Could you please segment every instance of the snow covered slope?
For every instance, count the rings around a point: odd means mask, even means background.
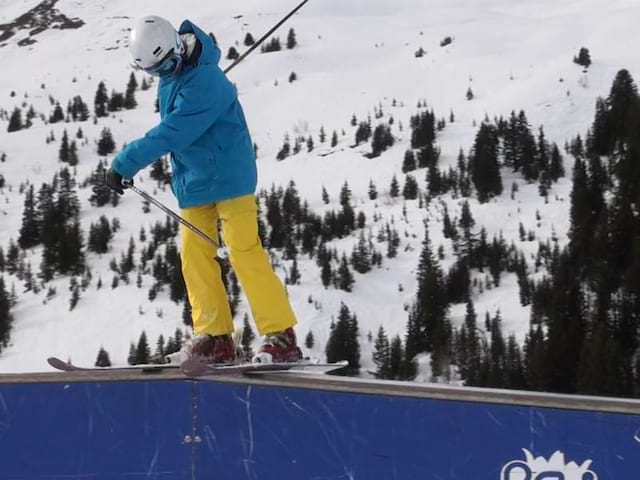
[[[295,28],[299,45],[294,49],[271,54],[255,53],[229,75],[238,88],[259,153],[260,188],[295,182],[303,199],[318,213],[336,207],[341,186],[347,180],[354,194],[354,205],[372,219],[374,211],[401,224],[402,247],[398,258],[385,261],[383,268],[357,278],[353,293],[323,288],[314,262],[301,262],[302,284],[288,288],[300,321],[298,331],[301,339],[312,329],[316,342],[313,353],[322,356],[331,321],[342,301],[359,316],[363,365],[370,368],[372,347],[365,335],[383,325],[389,334],[404,334],[407,317],[405,309],[415,294],[415,269],[421,246],[425,214],[430,222],[432,243],[445,246],[445,266],[453,262],[451,244],[442,237],[442,207],[435,201],[428,211],[417,209],[417,201],[407,202],[407,221],[402,218],[403,201],[385,195],[394,173],[403,185],[401,165],[410,140],[409,119],[423,98],[440,118],[454,111],[456,120],[438,135],[442,166],[454,165],[460,148],[469,151],[481,120],[524,109],[534,129],[543,124],[548,138],[560,144],[591,126],[596,97],[605,96],[618,69],[627,68],[634,75],[640,71],[640,59],[635,52],[640,36],[635,25],[640,5],[633,0],[539,0],[527,2],[512,0],[313,0],[277,34],[284,40],[289,27]],[[133,18],[147,14],[163,15],[177,24],[186,17],[215,34],[225,54],[231,45],[242,51],[246,32],[257,38],[296,5],[287,0],[218,2],[157,0],[153,2],[49,0],[62,15],[85,22],[81,29],[50,29],[31,37],[36,42],[22,47],[16,44],[30,35],[23,29],[1,44],[0,107],[10,112],[24,102],[48,116],[51,111],[50,95],[63,104],[78,94],[91,106],[98,82],[104,79],[108,89],[123,91],[130,73],[126,39]],[[172,303],[165,291],[151,304],[146,296],[153,279],[145,277],[141,290],[134,283],[111,290],[109,260],[127,249],[129,238],[165,215],[154,210],[142,216],[140,198],[128,193],[118,208],[93,209],[89,204],[90,189],[80,189],[84,230],[102,214],[119,218],[122,225],[108,254],[88,256],[95,279],[101,276],[106,286],[99,290],[91,285],[73,311],[69,312],[68,278],[56,279],[57,295],[45,303],[46,292],[21,294],[23,284],[13,276],[4,276],[8,286],[14,285],[18,294],[11,345],[0,354],[0,372],[46,370],[45,358],[51,354],[92,364],[100,345],[108,350],[114,363],[125,363],[129,345],[145,330],[153,343],[160,333],[170,335],[181,323],[181,307]],[[107,125],[120,145],[144,133],[158,119],[153,112],[154,89],[137,93],[138,109],[118,113],[97,123],[45,125],[37,119],[32,128],[9,134],[0,120],[0,151],[8,156],[0,171],[8,183],[0,193],[0,243],[6,251],[10,239],[18,239],[24,199],[19,186],[28,181],[38,187],[57,172],[59,140],[65,127],[71,135],[81,126],[90,144],[80,147],[77,178],[80,183],[98,163],[94,140]],[[545,240],[554,230],[562,243],[566,242],[570,185],[568,177],[554,186],[547,205],[537,192],[537,185],[526,185],[519,174],[504,177],[505,195],[483,206],[472,200],[472,212],[478,226],[485,225],[490,235],[501,232],[526,252],[535,254],[537,242],[519,242],[519,222]],[[506,332],[515,332],[521,340],[528,327],[529,311],[519,305],[516,278],[507,274],[500,287],[475,297],[477,314],[501,310]],[[394,120],[395,146],[376,159],[365,158],[366,146],[353,149],[352,115],[365,119],[379,104]],[[275,157],[286,134],[318,137],[321,128],[346,132],[335,149],[322,145],[277,163]],[[9,23],[41,2],[0,0],[0,24]],[[594,63],[586,73],[571,61],[581,47],[589,48]],[[382,194],[376,203],[367,200],[368,181],[373,180]],[[460,214],[459,201],[443,196],[452,217]],[[158,198],[174,208],[176,204],[169,191],[157,191]],[[36,272],[41,257],[38,247],[27,255]],[[154,191],[147,171],[136,180],[143,188]],[[354,238],[333,243],[339,249],[350,253]],[[451,308],[452,319],[459,321],[465,312],[462,305]],[[332,203],[325,207],[321,198],[322,185],[328,190]],[[508,194],[514,180],[520,188],[513,201]],[[454,38],[451,46],[439,47],[446,35]],[[44,140],[52,130],[57,141],[47,145]],[[470,102],[464,95],[470,86],[476,97]],[[420,59],[414,55],[421,46],[428,53]],[[287,82],[292,71],[299,77],[295,83]],[[424,189],[424,172],[415,175]],[[570,175],[571,163],[565,155],[565,167]],[[238,319],[248,308],[243,301]],[[542,218],[537,227],[536,210]]]

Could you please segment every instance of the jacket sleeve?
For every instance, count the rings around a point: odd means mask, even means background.
[[[202,70],[179,90],[175,109],[163,117],[160,124],[148,131],[145,136],[129,143],[115,158],[112,165],[113,169],[125,178],[132,178],[137,172],[168,153],[182,150],[195,142],[225,111],[235,99],[236,94],[234,88],[217,67],[209,65],[201,65]]]

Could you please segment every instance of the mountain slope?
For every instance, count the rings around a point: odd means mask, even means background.
[[[406,201],[407,219],[403,219],[403,201],[386,196],[393,174],[404,184],[401,165],[410,141],[409,120],[423,98],[439,117],[456,117],[438,136],[441,168],[455,166],[459,148],[468,152],[481,120],[524,109],[534,129],[543,124],[548,138],[562,145],[577,134],[584,134],[592,122],[596,97],[606,95],[615,74],[621,67],[637,73],[640,62],[631,52],[638,39],[633,19],[640,13],[640,6],[630,1],[539,1],[529,4],[504,0],[421,2],[314,0],[276,34],[284,40],[289,26],[296,29],[299,47],[272,54],[255,53],[229,75],[237,85],[259,153],[260,188],[294,181],[302,197],[317,214],[338,206],[339,188],[348,180],[356,209],[396,222],[403,238],[399,258],[385,261],[383,268],[357,278],[353,293],[323,288],[314,262],[301,262],[302,284],[288,288],[300,322],[300,339],[311,329],[317,339],[313,354],[321,354],[329,334],[329,326],[342,301],[359,316],[363,364],[370,368],[373,345],[364,338],[383,324],[387,333],[404,335],[408,306],[416,291],[415,270],[423,236],[423,218],[429,218],[432,244],[445,246],[445,267],[453,262],[451,244],[442,237],[442,199],[452,217],[461,215],[459,201],[447,194],[425,210],[415,201]],[[30,371],[46,369],[43,360],[47,355],[72,356],[75,362],[92,363],[101,344],[110,352],[113,362],[125,362],[129,342],[135,342],[143,328],[153,342],[160,333],[170,335],[181,323],[181,307],[170,302],[166,291],[151,304],[146,297],[152,280],[146,277],[140,290],[134,283],[111,290],[109,260],[127,249],[129,238],[165,216],[155,210],[141,216],[141,200],[129,192],[117,208],[92,209],[88,202],[89,189],[79,189],[85,230],[103,214],[122,223],[108,254],[87,256],[95,277],[103,277],[105,288],[88,287],[75,310],[69,312],[68,277],[55,280],[57,296],[43,304],[46,292],[21,294],[21,281],[8,275],[7,284],[15,283],[19,295],[11,344],[0,356],[0,371]],[[85,26],[71,30],[50,29],[34,37],[36,43],[22,47],[16,45],[26,32],[9,39],[1,50],[7,75],[0,77],[0,107],[10,112],[25,102],[49,117],[51,96],[63,104],[78,94],[91,106],[98,82],[104,79],[108,89],[124,90],[130,71],[125,42],[132,18],[150,13],[166,16],[177,25],[186,13],[176,2],[158,1],[151,6],[122,1],[76,2],[60,0],[53,6],[68,17],[81,19]],[[8,155],[0,170],[9,185],[0,194],[0,243],[6,251],[10,238],[17,239],[24,201],[19,186],[27,180],[38,188],[60,168],[56,155],[64,128],[72,135],[80,125],[90,142],[79,150],[78,182],[82,182],[97,165],[94,141],[104,127],[109,127],[119,145],[142,134],[155,122],[153,89],[137,93],[138,109],[118,113],[97,123],[45,125],[37,119],[32,128],[8,134],[5,122],[0,122],[0,151]],[[477,226],[485,226],[490,236],[501,233],[531,255],[537,253],[537,243],[519,241],[519,222],[544,241],[555,231],[561,245],[567,241],[570,182],[567,177],[554,186],[547,205],[537,192],[537,185],[527,185],[519,174],[504,174],[505,194],[488,204],[470,203]],[[279,0],[270,2],[246,1],[212,7],[208,1],[190,1],[188,17],[217,36],[224,54],[236,41],[240,50],[246,31],[258,37],[295,5]],[[475,297],[477,314],[502,312],[505,330],[523,337],[528,328],[529,310],[519,305],[516,275],[506,275],[500,286]],[[377,159],[365,158],[369,145],[352,148],[355,129],[349,124],[352,115],[365,120],[379,104],[394,120],[395,145]],[[313,135],[317,148],[277,162],[275,158],[285,135]],[[0,22],[7,23],[39,3],[0,1]],[[594,63],[586,73],[571,61],[582,45],[590,49]],[[321,125],[329,132],[344,130],[335,149],[316,141]],[[381,196],[376,203],[366,197],[370,179],[378,186]],[[332,242],[338,250],[350,253],[354,238]],[[169,191],[157,191],[158,198],[175,209],[176,204]],[[155,191],[146,171],[136,180],[144,189]],[[450,312],[455,323],[464,317],[464,305],[455,305]],[[38,247],[27,255],[36,271],[41,258]],[[325,185],[332,202],[326,207],[320,195]],[[512,182],[520,184],[514,200],[509,197]],[[446,36],[454,38],[451,46],[439,47]],[[57,140],[47,145],[44,140],[52,130]],[[428,53],[420,59],[414,55],[421,46]],[[476,97],[469,102],[464,95],[469,87]],[[424,170],[415,175],[424,190]],[[298,81],[288,83],[290,72],[296,72]],[[565,155],[565,168],[571,172],[570,157]],[[243,301],[237,320],[247,309]]]

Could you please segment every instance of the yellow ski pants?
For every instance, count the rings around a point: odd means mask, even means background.
[[[282,282],[274,272],[269,258],[258,237],[257,207],[255,195],[248,195],[232,199],[196,207],[183,209],[181,213],[185,219],[219,243],[217,223],[220,219],[223,234],[232,267],[247,297],[260,335],[281,331],[293,326],[297,323]],[[186,227],[181,226],[181,253],[182,269],[192,310],[192,316],[195,334],[219,335],[232,333],[234,328],[226,291],[221,276],[221,268],[216,259],[216,248]]]

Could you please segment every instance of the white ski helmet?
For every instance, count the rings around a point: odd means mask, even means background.
[[[157,16],[147,16],[137,20],[131,31],[129,41],[129,49],[134,61],[134,66],[150,74],[160,76],[172,74],[178,71],[182,62],[183,44],[178,33],[167,20]]]

